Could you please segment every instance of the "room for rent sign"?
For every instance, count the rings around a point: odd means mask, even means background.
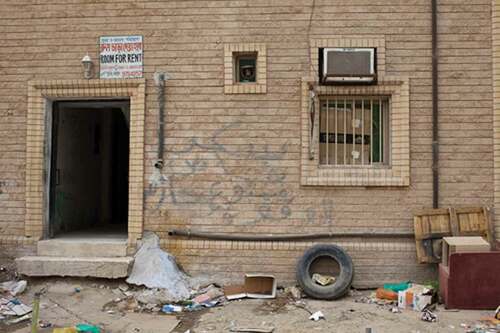
[[[143,36],[104,36],[100,38],[100,79],[143,78]]]

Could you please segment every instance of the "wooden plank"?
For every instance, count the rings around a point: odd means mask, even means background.
[[[453,236],[458,236],[459,234],[458,218],[457,215],[456,211],[454,208],[450,207],[449,209],[450,219],[449,218],[450,224],[450,229]]]
[[[486,207],[482,207],[484,219],[485,218],[487,239],[490,244],[492,251],[495,247],[495,242],[496,244],[494,229],[493,231],[493,226],[491,221],[491,217],[490,210]]]
[[[446,214],[448,213],[448,209],[443,208],[441,209],[425,209],[414,212],[414,216],[426,216],[441,215]]]
[[[480,207],[458,207],[455,209],[457,213],[457,214],[468,213],[482,213],[482,208]]]
[[[451,236],[484,236],[493,247],[494,240],[492,240],[493,230],[492,232],[490,213],[486,207],[461,207],[457,208],[451,207],[450,208],[432,209],[428,209],[417,211],[414,216],[414,226],[418,263],[437,263],[441,254],[436,252],[436,242],[439,242],[442,237]]]

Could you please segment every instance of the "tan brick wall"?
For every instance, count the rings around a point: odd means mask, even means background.
[[[432,197],[431,168],[431,66],[430,1],[367,0],[326,0],[306,1],[293,0],[283,1],[141,1],[131,0],[94,2],[81,0],[39,2],[20,0],[0,4],[0,30],[4,44],[0,51],[0,190],[0,232],[21,237],[25,231],[25,185],[27,88],[29,80],[79,79],[83,76],[80,60],[87,52],[94,59],[98,59],[98,37],[102,35],[143,34],[145,44],[146,109],[145,116],[145,228],[161,233],[184,267],[191,272],[231,270],[233,278],[247,270],[276,270],[282,280],[293,280],[293,264],[304,243],[290,251],[245,249],[239,242],[222,251],[217,250],[215,242],[206,242],[209,248],[199,248],[197,241],[186,241],[182,247],[174,249],[165,235],[168,229],[190,227],[194,230],[259,233],[303,233],[333,231],[412,231],[412,210],[430,206]],[[310,41],[355,37],[385,40],[385,75],[410,78],[410,187],[300,187],[301,151],[301,78],[308,75],[311,64]],[[444,0],[439,2],[441,159],[441,201],[443,205],[493,205],[492,85],[491,64],[491,0]],[[358,283],[375,285],[383,280],[426,277],[429,270],[415,263],[413,246],[410,241],[375,241],[347,240],[346,247],[355,259]],[[267,77],[266,94],[224,94],[224,44],[257,43],[266,45]],[[153,187],[153,166],[157,141],[157,107],[152,75],[155,70],[167,71],[172,78],[167,85],[166,165],[165,180]],[[383,245],[387,250],[377,251]]]
[[[495,220],[495,231],[496,239],[500,240],[500,1],[496,0],[492,0],[492,40],[493,86],[493,125],[494,131],[493,135],[494,155],[494,202],[495,208],[494,212]]]

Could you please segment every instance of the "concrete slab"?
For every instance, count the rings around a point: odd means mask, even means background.
[[[127,239],[112,238],[106,239],[84,238],[72,237],[70,238],[59,238],[39,241],[37,247],[37,255],[42,256],[79,257],[123,257],[127,255]]]
[[[128,276],[131,265],[133,262],[133,257],[117,257],[113,258],[109,257],[67,257],[45,256],[28,256],[15,259],[18,272],[28,276],[67,276],[90,277],[113,278],[120,278]]]

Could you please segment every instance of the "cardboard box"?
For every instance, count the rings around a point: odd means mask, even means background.
[[[432,295],[426,295],[431,292],[427,287],[420,285],[412,285],[409,289],[402,291],[398,291],[398,307],[402,309],[412,309],[416,311],[421,311],[428,305],[432,303]]]
[[[442,260],[443,266],[448,266],[449,256],[453,253],[476,252],[490,252],[490,244],[485,240],[481,237],[477,236],[470,236],[466,237],[443,237]]]
[[[228,286],[224,287],[224,291],[225,295],[228,300],[238,299],[247,297],[250,298],[276,298],[276,293],[277,283],[273,275],[249,274],[245,274],[245,281],[244,285]]]

